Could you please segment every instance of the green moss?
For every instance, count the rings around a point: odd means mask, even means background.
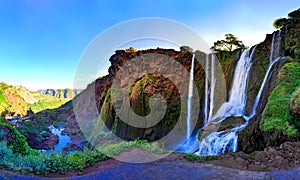
[[[264,131],[276,130],[285,134],[289,136],[294,136],[298,135],[298,131],[297,122],[293,122],[291,121],[293,117],[290,113],[290,103],[292,98],[292,94],[296,91],[300,84],[300,64],[291,62],[293,63],[288,63],[283,66],[279,73],[279,78],[276,83],[276,86],[268,99],[268,102],[262,114],[262,119],[260,124],[260,128]]]

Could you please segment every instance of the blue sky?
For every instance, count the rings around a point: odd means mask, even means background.
[[[135,18],[150,17],[156,17],[167,18],[178,21],[194,29],[210,46],[216,39],[222,39],[225,33],[233,33],[247,45],[252,45],[264,40],[265,34],[274,31],[272,24],[273,20],[280,17],[286,17],[287,13],[299,7],[300,3],[295,0],[275,1],[267,0],[263,1],[255,0],[250,1],[242,0],[194,0],[190,1],[178,0],[163,0],[159,1],[141,0],[120,1],[112,0],[93,1],[77,0],[72,1],[68,0],[60,1],[62,0],[24,0],[16,1],[4,0],[0,2],[0,61],[1,65],[0,76],[0,81],[16,85],[22,85],[32,90],[44,88],[59,88],[72,87],[73,80],[79,58],[91,40],[106,29],[118,23]]]

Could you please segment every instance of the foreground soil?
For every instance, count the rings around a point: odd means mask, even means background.
[[[216,179],[214,178],[221,179],[300,179],[300,142],[292,143],[287,142],[278,147],[271,147],[267,148],[263,151],[256,152],[251,154],[246,154],[241,152],[235,153],[230,153],[220,156],[216,159],[212,160],[207,160],[195,159],[195,161],[188,161],[182,153],[174,153],[162,159],[153,162],[143,163],[132,163],[122,162],[112,159],[97,163],[91,167],[83,170],[82,172],[68,172],[64,175],[54,174],[50,174],[45,177],[29,176],[18,175],[3,171],[0,171],[0,179],[38,179],[42,178],[51,179],[56,178],[63,179],[67,178],[76,179]],[[129,158],[135,156],[135,161],[139,162],[139,154],[143,154],[141,149],[134,149],[130,151],[121,153],[118,158],[122,157]]]
[[[91,168],[84,170],[85,175],[78,175],[78,173],[68,173],[63,176],[58,176],[46,177],[46,179],[52,179],[56,178],[61,179],[127,179],[298,179],[300,176],[300,167],[287,170],[274,170],[269,172],[253,171],[239,170],[215,165],[206,163],[198,163],[184,162],[176,160],[174,161],[164,160],[155,162],[139,164],[135,163],[127,163],[121,162],[114,160],[109,160],[102,162],[98,163]],[[41,177],[24,176],[20,175],[12,174],[8,172],[0,172],[2,179],[41,179]]]

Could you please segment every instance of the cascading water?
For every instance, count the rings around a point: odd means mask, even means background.
[[[210,83],[211,81],[210,88],[210,102],[209,115],[207,121],[208,122],[210,122],[213,115],[214,105],[215,88],[216,79],[215,76],[215,57],[212,53],[211,64],[211,76]]]
[[[227,108],[228,115],[244,115],[246,100],[246,95],[247,81],[249,73],[252,63],[251,63],[254,52],[256,47],[255,46],[250,56],[249,55],[250,51],[249,50],[245,50],[242,54],[237,64],[230,93],[229,100],[226,104]]]
[[[280,50],[281,34],[281,30],[280,30],[276,32],[275,32],[272,37],[272,42],[271,46],[270,59],[269,57],[270,61],[270,64],[278,57],[280,56]]]
[[[208,121],[209,111],[208,113],[209,109],[209,103],[208,105],[209,99],[209,78],[208,74],[206,74],[205,85],[205,95],[204,99],[205,97],[204,113],[204,121],[203,125],[204,127],[207,123]],[[205,72],[208,73],[209,71],[209,56],[207,53],[206,55],[205,68]]]
[[[218,113],[208,122],[213,122],[214,119],[221,118],[219,122],[225,120],[229,116],[244,116],[244,111],[246,99],[246,94],[245,96],[247,86],[245,81],[247,80],[250,68],[251,68],[251,61],[255,48],[254,49],[249,57],[250,50],[245,50],[242,54],[237,64],[234,75],[234,78],[228,102],[224,103],[221,107],[226,109],[226,115],[222,114],[217,117]],[[199,150],[196,154],[204,156],[207,155],[215,155],[226,152],[227,150],[232,151],[236,151],[237,136],[236,133],[241,127],[239,127],[232,129],[218,132],[214,132],[203,138],[200,143]]]
[[[204,123],[203,127],[207,126],[208,121],[209,123],[213,114],[214,106],[215,86],[216,82],[215,73],[215,56],[212,54],[207,54],[206,57],[205,67],[206,75],[205,84],[205,100],[204,119]],[[209,62],[211,56],[211,63],[209,63]]]
[[[192,129],[193,130],[191,127],[192,121],[192,108],[193,90],[194,72],[194,67],[195,55],[194,53],[192,58],[191,65],[190,73],[189,86],[188,92],[187,111],[186,122],[187,126],[186,135],[186,140],[183,145],[182,145],[176,150],[179,152],[193,153],[194,152],[198,149],[199,143],[197,140],[197,136],[196,133],[192,133]]]
[[[254,103],[250,117],[253,117],[256,113],[257,107],[258,105],[263,91],[269,75],[272,68],[274,64],[278,62],[278,61],[282,59],[283,58],[279,56],[280,50],[281,32],[280,30],[273,34],[272,41],[270,56],[270,64],[268,68],[262,84],[257,96],[254,102]]]
[[[213,124],[220,123],[230,116],[240,116],[244,117],[245,121],[244,123],[238,126],[231,129],[227,129],[219,132],[213,132],[209,134],[201,140],[199,146],[199,151],[195,154],[202,156],[223,154],[227,151],[231,151],[233,152],[237,151],[237,142],[238,138],[237,133],[243,129],[248,125],[248,120],[254,116],[256,112],[256,109],[265,85],[272,68],[275,63],[282,59],[279,55],[280,43],[280,31],[273,34],[271,51],[270,54],[270,64],[266,73],[262,84],[253,106],[251,115],[246,117],[245,112],[245,108],[247,96],[246,97],[247,82],[248,76],[251,68],[253,55],[256,47],[254,47],[252,51],[250,57],[249,55],[250,51],[246,50],[242,53],[235,70],[232,86],[231,88],[228,102],[224,103],[217,112],[211,119],[211,122],[207,122]],[[226,113],[222,114],[218,112],[223,112],[224,108]],[[217,123],[213,121],[217,119]],[[207,110],[210,107],[206,107]],[[210,93],[207,92],[206,95]]]
[[[187,134],[186,139],[188,139],[191,134],[191,124],[192,118],[191,120],[192,116],[192,106],[193,90],[194,73],[194,61],[195,55],[194,53],[192,58],[191,65],[190,73],[189,86],[188,93],[187,110],[187,115],[186,119],[187,123]]]

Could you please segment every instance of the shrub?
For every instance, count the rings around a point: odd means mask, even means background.
[[[108,159],[108,157],[102,153],[98,151],[94,151],[86,149],[82,152],[73,152],[67,155],[63,153],[57,154],[53,154],[47,155],[43,152],[31,149],[28,149],[28,154],[24,155],[18,154],[19,155],[14,154],[12,148],[7,146],[5,141],[0,141],[0,167],[10,170],[24,173],[28,173],[45,174],[50,172],[63,174],[67,171],[81,170],[88,167],[92,166],[96,162]]]
[[[4,123],[0,123],[0,126],[3,126],[8,128],[12,131],[11,135],[12,139],[12,141],[11,145],[14,153],[17,154],[27,154],[28,144],[25,137],[14,127],[12,125]]]

